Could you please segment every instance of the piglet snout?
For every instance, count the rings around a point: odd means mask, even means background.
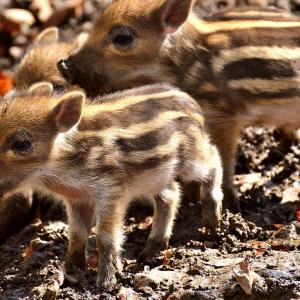
[[[66,81],[70,83],[71,84],[75,84],[75,69],[74,65],[70,59],[62,59],[64,60],[60,60],[57,64],[57,67],[59,71]]]

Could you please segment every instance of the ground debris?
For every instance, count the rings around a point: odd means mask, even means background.
[[[252,293],[252,288],[254,283],[262,279],[261,278],[257,273],[256,273],[250,269],[250,267],[248,259],[246,258],[239,264],[240,268],[235,270],[234,271],[235,278],[238,283],[242,288],[247,295],[251,295]]]

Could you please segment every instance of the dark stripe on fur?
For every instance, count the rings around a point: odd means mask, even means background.
[[[249,59],[245,59],[238,61],[225,65],[222,73],[227,79],[227,80],[248,78],[252,78],[271,79],[281,77],[287,78],[296,76],[297,75],[293,69],[289,61],[281,60],[266,59],[254,58]]]

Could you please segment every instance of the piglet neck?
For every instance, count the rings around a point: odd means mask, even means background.
[[[159,58],[160,74],[162,79],[175,85],[186,91],[196,88],[191,85],[188,79],[189,75],[189,70],[196,64],[200,65],[209,56],[209,52],[201,44],[201,34],[193,24],[194,16],[192,18],[188,19],[176,32],[168,35],[162,45]],[[197,78],[199,79],[198,84],[204,76],[206,76],[204,71],[197,68]],[[201,56],[197,53],[201,51]],[[203,51],[205,55],[202,54]]]

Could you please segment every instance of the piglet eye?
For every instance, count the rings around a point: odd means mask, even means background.
[[[15,152],[25,152],[29,150],[32,146],[32,143],[28,140],[22,140],[18,141],[15,141],[11,147],[11,149]]]
[[[130,27],[124,26],[118,26],[114,28],[111,33],[111,39],[113,44],[117,47],[123,50],[126,50],[131,46],[135,39],[135,35],[133,31]]]
[[[123,35],[119,34],[121,35],[117,35],[113,41],[114,44],[117,44],[121,46],[127,46],[133,42],[133,37],[129,35]]]

